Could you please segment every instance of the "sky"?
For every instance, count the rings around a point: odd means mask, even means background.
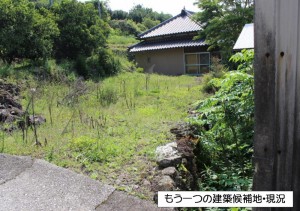
[[[152,11],[167,13],[173,15],[173,16],[179,14],[184,7],[190,11],[197,12],[200,10],[196,7],[198,6],[193,5],[194,2],[197,2],[197,0],[107,0],[108,2],[109,7],[113,10],[120,10],[127,11],[127,12],[131,9],[136,5],[140,4],[147,8],[151,8],[154,10]],[[85,0],[80,0],[83,1]]]
[[[155,11],[158,12],[168,13],[172,15],[176,15],[179,14],[184,7],[188,10],[197,12],[199,9],[194,5],[192,4],[197,0],[108,0],[109,7],[113,10],[121,10],[128,11],[134,6],[140,4],[144,6],[144,7],[151,8]]]

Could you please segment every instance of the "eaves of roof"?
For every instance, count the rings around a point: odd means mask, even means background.
[[[155,50],[170,49],[174,48],[191,47],[205,46],[207,45],[204,40],[174,40],[172,41],[167,41],[151,43],[144,41],[130,47],[129,48],[129,52],[134,53],[136,52],[149,51]]]

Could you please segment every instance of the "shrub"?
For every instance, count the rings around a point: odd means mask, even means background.
[[[253,74],[253,66],[254,50],[247,50],[245,49],[238,53],[237,53],[230,58],[230,61],[234,62],[237,64],[238,64],[237,70],[239,70],[239,71],[251,74]]]
[[[224,65],[224,64],[221,63],[221,59],[220,59],[217,57],[212,57],[211,62],[211,72],[213,76],[213,77],[218,78],[222,78],[227,71],[227,69]]]
[[[55,4],[52,8],[52,10],[57,17],[56,22],[60,31],[60,36],[55,39],[55,54],[56,58],[61,59],[63,58],[68,59],[75,59],[82,55],[87,56],[91,56],[93,52],[99,48],[106,45],[106,40],[109,34],[109,26],[105,19],[100,19],[99,17],[98,10],[96,10],[93,4],[87,4],[77,1],[74,0],[70,1],[63,1],[59,4]]]
[[[14,71],[13,67],[10,66],[12,65],[1,65],[0,68],[0,77],[4,78],[12,75]]]
[[[75,72],[74,74],[74,62],[66,60],[63,60],[59,63],[57,63],[55,59],[50,59],[52,60],[46,60],[43,65],[42,67],[43,69],[43,73],[45,74],[50,78],[47,78],[51,81],[60,82],[66,83],[64,82],[71,82],[75,81],[77,76]]]
[[[110,22],[110,26],[114,29],[116,29],[120,31],[120,34],[127,35],[132,35],[136,36],[142,32],[145,28],[142,24],[137,25],[133,20],[127,19],[129,20],[113,20]],[[142,27],[142,29],[139,28]]]
[[[252,172],[251,159],[253,150],[252,147],[252,141],[254,130],[254,107],[253,86],[254,82],[253,75],[245,73],[248,66],[244,66],[238,70],[229,72],[224,75],[224,78],[214,79],[210,82],[219,89],[214,95],[200,102],[197,108],[199,115],[195,118],[191,119],[192,124],[198,128],[198,135],[201,137],[196,150],[198,167],[201,172],[201,178],[202,182],[200,188],[207,190],[248,190],[251,183]],[[248,54],[244,52],[245,56],[243,59],[250,60],[248,64],[251,64],[253,57],[247,57]],[[236,61],[242,61],[241,59]]]
[[[98,92],[98,98],[102,106],[109,106],[111,104],[115,104],[118,100],[118,93],[114,86],[102,86]]]
[[[213,86],[213,82],[212,84],[211,82],[213,78],[213,75],[211,73],[207,73],[203,75],[202,78],[202,85],[201,89],[203,92],[210,93],[215,93],[216,89],[217,88]]]
[[[202,80],[202,91],[208,93],[215,93],[218,89],[215,83],[216,83],[215,80],[212,79],[217,78],[223,78],[225,73],[227,72],[227,70],[223,64],[222,64],[220,59],[217,57],[212,57],[211,64],[211,68],[209,73],[203,75]]]
[[[116,73],[120,72],[121,68],[121,65],[118,59],[114,58],[114,57],[113,53],[109,50],[104,48],[99,48],[101,49],[98,49],[97,53],[88,58],[87,57],[86,63],[89,70],[89,74],[91,75],[98,76],[102,77],[116,74]]]
[[[86,57],[82,55],[79,55],[76,60],[75,63],[75,67],[76,71],[79,76],[84,76],[82,77],[87,78],[89,74],[88,66],[87,65],[86,61]]]
[[[52,14],[47,10],[41,7],[39,10],[35,9],[34,4],[26,0],[0,0],[0,21],[1,25],[0,30],[0,58],[6,62],[11,63],[15,60],[26,59],[31,59],[35,60],[41,58],[45,59],[51,56],[54,40],[59,35],[59,31]]]

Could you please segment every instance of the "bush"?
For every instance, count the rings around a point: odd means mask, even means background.
[[[40,65],[42,67],[40,67],[42,71],[43,76],[46,76],[48,80],[52,81],[65,83],[67,82],[71,82],[75,81],[77,76],[75,72],[74,71],[74,62],[66,60],[63,60],[59,63],[57,63],[55,59],[48,59],[43,63],[45,64]],[[34,64],[33,63],[33,68],[35,68],[39,65]]]
[[[113,104],[117,103],[118,99],[118,93],[116,89],[112,86],[108,86],[104,87],[101,87],[99,91],[99,100],[101,105],[104,106],[110,106],[108,105]]]
[[[0,68],[0,77],[3,78],[11,76],[13,74],[14,70],[11,66],[12,65],[1,65]]]
[[[211,62],[211,72],[214,78],[222,78],[227,71],[227,69],[224,65],[224,64],[221,63],[221,59],[220,59],[217,57],[212,57]]]
[[[191,119],[192,124],[198,128],[198,133],[200,140],[197,145],[196,153],[197,155],[197,165],[201,172],[201,188],[207,190],[247,190],[250,188],[252,173],[251,159],[253,151],[253,145],[252,141],[254,132],[254,98],[253,94],[254,90],[253,86],[254,82],[253,75],[245,73],[247,67],[244,67],[236,71],[232,71],[225,74],[223,78],[211,80],[208,84],[212,83],[218,90],[214,95],[200,102],[197,108],[199,115],[195,118]],[[247,53],[243,52],[246,56],[241,58],[249,60],[249,65],[254,57],[247,57]]]
[[[201,80],[202,85],[201,89],[203,92],[210,93],[215,93],[216,91],[216,87],[213,86],[213,83],[211,83],[212,79],[213,79],[213,77],[212,73],[207,73],[203,75],[202,78],[202,82]]]
[[[75,68],[78,75],[83,77],[86,78],[89,76],[89,72],[88,67],[86,61],[86,57],[82,55],[79,55],[76,60],[75,64]]]
[[[212,57],[211,64],[210,72],[208,73],[203,75],[202,80],[202,91],[210,94],[212,93],[214,94],[218,89],[213,79],[216,78],[223,78],[225,73],[227,72],[227,70],[223,64],[222,64],[220,59],[217,57]]]
[[[121,65],[118,59],[114,58],[113,53],[109,50],[104,48],[100,48],[97,53],[86,59],[87,68],[89,69],[89,75],[97,76],[101,77],[113,75],[121,71]]]
[[[0,21],[1,25],[0,30],[0,58],[6,62],[11,64],[14,60],[27,59],[31,59],[35,60],[40,58],[44,59],[50,57],[52,52],[54,40],[59,34],[59,31],[52,14],[47,10],[43,8],[36,10],[33,3],[26,0],[0,0]]]
[[[92,55],[92,53],[100,47],[106,46],[106,40],[108,37],[110,29],[108,24],[105,20],[99,18],[98,10],[96,10],[93,4],[87,4],[74,0],[68,1],[63,1],[59,4],[55,4],[52,9],[57,18],[56,22],[60,31],[60,36],[55,39],[55,54],[56,58],[61,59],[76,59],[82,55],[87,57]]]
[[[129,19],[127,20],[113,20],[110,22],[110,26],[114,29],[116,29],[120,31],[119,35],[120,34],[125,35],[132,35],[136,36],[142,32],[145,28],[144,26],[138,25],[133,21]]]

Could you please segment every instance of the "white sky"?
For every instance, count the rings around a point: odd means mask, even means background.
[[[188,10],[196,12],[199,10],[196,6],[192,4],[197,0],[108,0],[109,7],[113,10],[121,10],[128,11],[134,6],[140,4],[147,8],[152,8],[154,11],[159,12],[170,13],[168,14],[176,15],[180,13],[184,6],[187,10]]]
[[[107,0],[109,5],[112,10],[120,10],[127,11],[127,12],[131,9],[136,5],[140,4],[147,8],[151,8],[154,10],[152,11],[167,13],[172,15],[176,15],[179,14],[184,7],[188,10],[191,11],[196,12],[200,11],[196,5],[193,5],[194,2],[199,2],[196,0]],[[84,1],[86,0],[82,0],[80,1]]]

